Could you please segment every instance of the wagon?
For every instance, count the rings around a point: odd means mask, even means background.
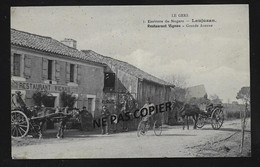
[[[27,107],[22,107],[24,108],[18,108],[11,111],[11,134],[12,138],[20,138],[24,137],[29,134],[30,134],[34,137],[42,137],[43,126],[44,124],[47,120],[52,120],[60,123],[60,127],[62,131],[62,136],[64,130],[62,126],[64,125],[72,115],[70,114],[65,113],[61,112],[46,114],[41,115],[43,116],[33,116],[33,110],[28,109]]]
[[[201,128],[206,124],[204,123],[209,122],[214,130],[216,130],[220,129],[223,124],[224,120],[224,117],[223,106],[219,105],[213,106],[212,104],[211,107],[207,107],[206,112],[207,110],[207,112],[203,114],[199,114],[197,124],[196,126],[199,128]]]

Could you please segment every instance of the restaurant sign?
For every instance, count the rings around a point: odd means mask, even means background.
[[[11,83],[11,87],[12,89],[23,90],[36,90],[40,91],[57,92],[64,92],[62,91],[69,92],[78,92],[78,87],[74,86],[68,86],[52,84],[39,83],[35,83],[20,81],[12,81]]]

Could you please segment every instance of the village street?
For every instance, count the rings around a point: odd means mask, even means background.
[[[210,124],[206,125],[201,129],[193,130],[191,125],[189,130],[182,130],[182,126],[165,126],[161,136],[155,136],[152,130],[145,136],[137,137],[136,131],[112,134],[108,135],[92,134],[85,132],[79,132],[75,130],[66,132],[66,137],[63,139],[56,139],[54,133],[52,137],[40,139],[25,138],[17,140],[18,139],[12,139],[12,157],[15,159],[49,159],[56,158],[60,159],[67,158],[129,158],[162,157],[205,157],[244,156],[251,156],[251,143],[250,121],[248,118],[245,135],[245,140],[244,151],[242,155],[239,155],[239,147],[241,135],[241,120],[225,121],[220,130],[213,130]]]

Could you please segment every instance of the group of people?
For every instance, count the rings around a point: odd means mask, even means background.
[[[108,106],[104,106],[106,105],[102,106],[101,117],[106,120],[104,125],[101,126],[101,134],[109,134],[109,117],[111,114],[107,107]],[[123,96],[122,100],[120,102],[120,107],[121,105],[120,112],[121,113],[123,113],[123,115],[130,110],[128,106],[129,106],[125,96]],[[152,114],[148,114],[142,118],[143,120],[144,121],[148,123],[152,120],[155,113],[155,112],[150,113]],[[145,104],[144,105],[139,111],[141,111],[142,108],[147,108],[148,111],[150,106],[155,106],[151,101],[149,97],[148,97]],[[125,132],[129,131],[128,130],[129,121],[123,121],[122,130]],[[135,109],[137,109],[136,107]]]
[[[93,118],[92,114],[87,110],[85,106],[83,106],[82,110],[79,111],[79,118],[81,126],[80,125],[80,130],[91,130],[92,126]],[[107,123],[106,124],[101,126],[101,134],[109,134],[109,117],[111,114],[106,105],[104,105],[103,107],[102,105],[101,117],[106,120]],[[19,91],[17,91],[15,95],[12,98],[12,106],[14,106],[16,108],[22,108],[26,106],[24,102],[21,97],[21,92]],[[124,95],[119,103],[120,105],[120,107],[119,112],[124,114],[130,110],[128,102],[125,95]],[[145,105],[141,108],[147,108],[147,110],[150,106],[154,106],[153,102],[152,104],[150,98],[147,98]],[[128,131],[128,127],[129,121],[123,121],[122,130],[126,132]],[[143,118],[144,121],[148,121],[151,119],[152,119],[154,113],[150,114],[152,115],[148,114]],[[137,109],[137,106],[135,106],[135,109]],[[133,104],[136,105],[136,104],[137,103]]]

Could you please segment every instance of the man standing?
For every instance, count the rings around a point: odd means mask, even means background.
[[[121,110],[121,114],[125,117],[125,114],[128,112],[128,105],[125,94],[122,98],[121,105],[122,106],[120,112]],[[123,131],[127,132],[128,130],[128,122],[129,121],[125,120],[123,122]],[[125,118],[123,118],[125,119],[127,118]]]
[[[83,106],[82,110],[79,112],[81,125],[81,129],[79,130],[86,130],[87,129],[86,124],[87,126],[87,116],[86,116],[88,112],[89,111],[87,111],[85,106]]]
[[[101,117],[102,122],[101,125],[101,134],[105,134],[106,132],[107,136],[109,134],[108,130],[109,126],[109,119],[110,113],[106,106],[102,106]]]
[[[92,130],[93,115],[92,117],[92,115],[87,109],[85,114],[86,120],[86,129],[87,131]]]
[[[69,118],[67,117],[63,118],[61,118],[59,123],[58,132],[56,136],[58,139],[65,137],[64,136],[64,132],[66,124]]]

